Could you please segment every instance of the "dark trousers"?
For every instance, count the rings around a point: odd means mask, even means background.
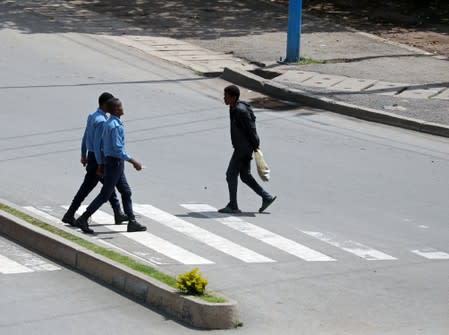
[[[111,157],[106,157],[103,181],[103,186],[99,194],[86,209],[86,213],[90,216],[98,210],[104,203],[108,201],[113,193],[116,187],[121,195],[124,212],[130,220],[135,218],[133,211],[131,196],[132,195],[131,190],[124,173],[124,160],[122,159]]]
[[[99,176],[96,173],[98,165],[93,152],[89,152],[87,158],[88,162],[86,166],[86,174],[84,180],[74,198],[69,208],[69,212],[74,213],[78,210],[82,203],[85,199],[96,186],[99,182],[103,183],[103,179]],[[120,209],[120,203],[114,190],[113,191],[108,199],[115,213],[115,211]]]
[[[238,176],[240,175],[241,180],[246,184],[256,193],[264,199],[267,199],[271,197],[269,193],[264,190],[257,182],[251,174],[251,167],[252,153],[242,152],[235,150],[231,158],[226,174],[226,179],[228,184],[229,194],[230,199],[229,206],[236,209],[238,208],[237,198]]]

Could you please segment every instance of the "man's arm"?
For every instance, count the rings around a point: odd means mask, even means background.
[[[100,122],[98,122],[95,127],[94,138],[94,144],[93,142],[94,148],[94,152],[97,163],[100,165],[104,164],[104,157],[102,147],[102,139],[104,128],[104,121]]]
[[[257,133],[256,125],[254,120],[252,119],[250,111],[249,112],[247,108],[240,108],[237,114],[239,118],[240,123],[248,137],[249,140],[252,146],[254,151],[255,151],[259,148],[260,144],[260,139]]]
[[[80,162],[84,165],[82,166],[86,166],[87,162],[87,146],[86,141],[87,133],[87,129],[89,121],[89,117],[88,117],[85,129],[82,140],[81,145],[81,157]]]
[[[142,164],[137,161],[129,156],[126,151],[124,142],[123,138],[124,138],[122,131],[120,128],[114,128],[113,131],[113,138],[115,138],[115,141],[113,141],[113,147],[114,151],[119,157],[132,164],[134,168],[138,171],[142,170]]]

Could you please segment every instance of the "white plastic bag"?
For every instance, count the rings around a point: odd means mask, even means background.
[[[256,163],[258,173],[261,179],[266,182],[269,181],[270,177],[270,169],[264,158],[263,154],[260,150],[260,149],[254,152],[254,156]]]

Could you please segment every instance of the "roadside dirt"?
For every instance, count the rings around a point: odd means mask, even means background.
[[[392,1],[370,0],[304,0],[304,11],[313,15],[325,18],[337,23],[380,36],[387,39],[419,48],[440,55],[449,56],[449,0],[435,0],[431,1],[419,0],[396,0]],[[287,5],[289,0],[277,0],[275,1]]]
[[[68,3],[103,14],[111,15],[119,19],[160,35],[181,38],[213,39],[224,36],[238,37],[238,36],[285,30],[287,15],[288,0],[160,0],[95,0],[67,0]],[[440,55],[449,56],[449,0],[303,0],[304,12],[344,26],[371,33],[387,39],[419,48]]]

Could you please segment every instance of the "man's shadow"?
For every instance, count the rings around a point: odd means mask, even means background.
[[[183,218],[188,218],[209,219],[220,219],[234,217],[251,217],[253,218],[257,216],[255,215],[266,215],[271,213],[269,212],[261,212],[263,213],[255,212],[244,212],[237,214],[227,214],[221,213],[214,211],[206,211],[201,213],[195,212],[189,212],[185,214],[181,214],[175,215],[176,217]]]

